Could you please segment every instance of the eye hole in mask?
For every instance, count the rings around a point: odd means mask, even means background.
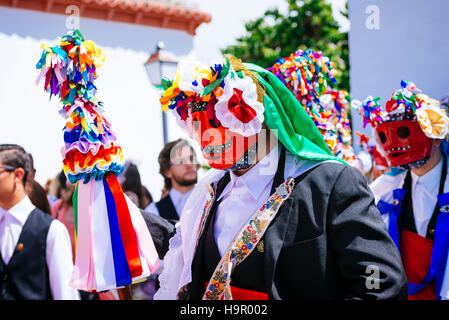
[[[217,119],[209,119],[209,123],[213,128],[217,128],[221,126],[221,124],[219,120]]]
[[[402,127],[399,127],[397,131],[397,135],[401,138],[404,139],[408,137],[409,137],[410,133],[410,129],[409,128],[405,126],[400,126]]]
[[[385,133],[381,131],[379,133],[379,137],[382,144],[383,144],[385,143],[387,139]]]

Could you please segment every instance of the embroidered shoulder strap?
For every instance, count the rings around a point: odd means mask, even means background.
[[[277,214],[280,208],[288,198],[295,186],[295,181],[290,176],[287,180],[277,187],[275,191],[270,197],[266,203],[253,214],[231,243],[216,268],[211,278],[203,296],[203,300],[220,300],[224,297],[227,300],[232,300],[232,296],[230,288],[231,275],[236,266],[248,257],[249,255],[256,246]]]

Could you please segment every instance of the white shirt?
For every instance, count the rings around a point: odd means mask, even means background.
[[[238,176],[231,172],[230,175],[230,181],[217,200],[223,199],[217,209],[214,227],[214,237],[221,256],[225,253],[235,236],[254,213],[267,201],[271,194],[271,188],[273,183],[279,160],[280,152],[278,148],[273,148],[270,152],[253,167],[242,175]],[[305,171],[323,162],[306,161],[300,160],[286,150],[286,157],[284,175],[285,180],[290,176],[295,178]]]
[[[79,292],[69,286],[69,282],[73,268],[71,244],[69,234],[65,226],[59,221],[55,219],[51,222],[46,241],[46,258],[49,274],[50,287],[52,294],[54,300],[80,300]],[[0,207],[0,250],[4,263],[8,264],[14,251],[23,227],[29,215],[35,208],[26,195],[22,200],[9,210],[6,210]]]
[[[170,197],[173,204],[179,217],[180,217],[185,204],[193,190],[193,188],[187,192],[183,193],[179,191],[174,188],[173,187],[170,191],[168,196]],[[160,216],[160,214],[155,202],[152,202],[143,210],[154,214]]]
[[[418,234],[425,237],[427,232],[427,228],[437,203],[437,198],[439,191],[439,186],[443,164],[443,159],[441,159],[437,166],[432,169],[423,176],[419,176],[412,172],[411,171],[412,185],[412,199],[415,222]]]
[[[421,177],[411,172],[412,182],[412,203],[413,207],[415,224],[419,235],[425,237],[427,232],[427,227],[436,205],[441,174],[443,163],[443,159],[441,159],[437,166]],[[376,198],[376,202],[381,199],[389,203],[393,203],[392,192],[395,189],[402,188],[406,174],[406,170],[395,176],[383,175],[370,184],[370,186]],[[444,188],[444,192],[449,192],[449,179],[447,176]],[[388,215],[383,217],[388,227]]]

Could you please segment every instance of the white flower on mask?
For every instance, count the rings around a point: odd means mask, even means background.
[[[249,77],[239,78],[235,73],[232,78],[231,73],[224,78],[224,90],[222,95],[217,98],[217,102],[215,106],[215,110],[216,116],[223,126],[229,128],[229,130],[247,137],[260,132],[264,118],[264,105],[258,101],[257,87],[253,80]]]
[[[197,62],[188,60],[183,62],[181,66],[178,70],[180,73],[182,79],[179,83],[179,90],[186,92],[192,92],[198,94],[204,89],[201,79],[206,78],[212,78],[210,67],[202,63]]]

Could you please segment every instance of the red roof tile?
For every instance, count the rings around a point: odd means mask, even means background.
[[[71,5],[79,6],[82,17],[128,23],[180,30],[184,30],[193,36],[197,28],[203,23],[207,23],[211,21],[211,15],[196,9],[187,7],[176,3],[172,4],[166,0],[70,0],[0,0],[0,6],[4,6],[25,9],[35,10],[53,13],[66,14],[66,8]]]

